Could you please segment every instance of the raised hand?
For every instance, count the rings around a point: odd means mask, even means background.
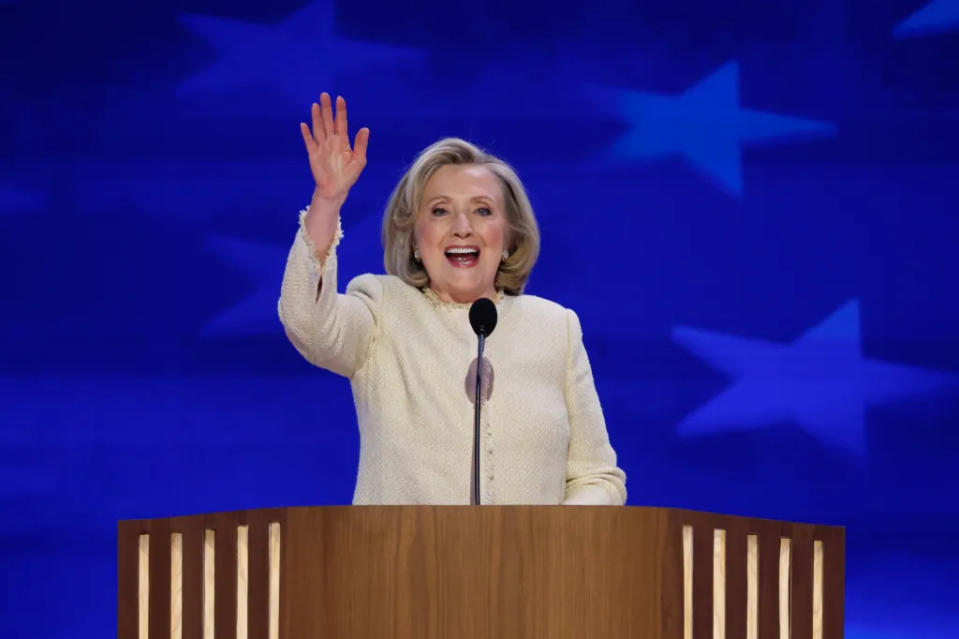
[[[337,96],[335,116],[329,93],[323,92],[320,98],[320,104],[313,103],[311,108],[312,124],[312,132],[306,123],[300,122],[300,129],[309,158],[311,169],[316,185],[314,198],[318,197],[342,204],[351,188],[355,183],[366,164],[366,154],[370,132],[365,126],[357,132],[352,150],[349,144],[346,103],[344,98]]]

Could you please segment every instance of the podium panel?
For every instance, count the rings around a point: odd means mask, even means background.
[[[536,506],[334,506],[266,509],[158,519],[120,521],[118,531],[118,636],[124,639],[295,639],[327,637],[423,639],[636,637],[646,639],[840,639],[843,632],[844,529],[663,508]]]

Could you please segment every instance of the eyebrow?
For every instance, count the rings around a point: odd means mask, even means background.
[[[496,201],[494,199],[488,196],[484,195],[474,196],[470,198],[469,202],[479,202],[492,204]],[[427,204],[433,204],[440,201],[448,201],[452,199],[446,195],[440,195],[432,198],[426,201]]]

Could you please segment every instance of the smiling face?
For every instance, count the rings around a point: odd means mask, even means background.
[[[414,240],[424,267],[429,277],[429,287],[445,302],[470,303],[481,297],[496,298],[495,280],[506,242],[508,225],[502,188],[499,180],[488,168],[475,164],[445,165],[436,170],[425,185],[414,228]]]

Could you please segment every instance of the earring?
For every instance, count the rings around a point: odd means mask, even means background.
[[[502,261],[506,262],[505,261],[509,258],[509,253],[508,249],[504,249],[502,255]]]
[[[413,252],[413,257],[414,261],[419,262],[420,262],[420,253],[418,249],[419,248],[415,248]]]

